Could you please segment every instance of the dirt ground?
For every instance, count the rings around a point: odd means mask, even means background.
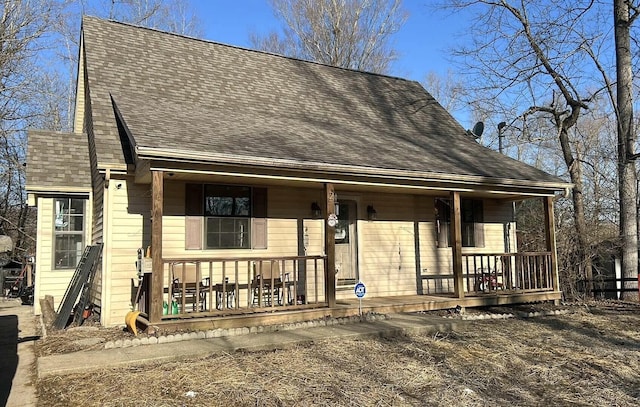
[[[517,318],[466,321],[455,333],[444,333],[431,336],[407,336],[385,339],[327,341],[308,346],[272,352],[238,353],[172,363],[103,370],[91,373],[48,378],[37,382],[39,406],[50,406],[380,406],[640,406],[640,305],[620,302],[602,302],[560,308],[572,310],[569,314],[530,318]],[[37,344],[39,354],[74,351],[104,346],[86,339],[98,337],[111,341],[126,334],[119,330],[90,328],[49,335]],[[485,310],[485,312],[534,311],[548,306],[539,305]]]

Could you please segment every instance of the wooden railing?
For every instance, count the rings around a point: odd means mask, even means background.
[[[163,259],[164,273],[163,319],[190,316],[215,316],[232,314],[299,309],[326,306],[324,295],[324,256],[290,256],[282,257],[189,259]]]
[[[551,252],[535,252],[531,253],[484,253],[462,254],[464,290],[469,293],[498,292],[507,290],[529,292],[542,291],[550,291],[554,289],[551,256]],[[452,273],[437,275],[422,275],[424,290],[426,294],[454,293],[454,277]]]
[[[509,253],[487,254],[471,254],[463,255],[463,271],[466,275],[468,290],[478,292],[505,290],[544,291],[553,289],[553,275],[551,267],[551,252],[536,252],[534,253]]]

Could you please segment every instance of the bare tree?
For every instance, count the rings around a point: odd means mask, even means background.
[[[408,15],[401,9],[401,0],[270,0],[275,14],[283,23],[282,34],[273,32],[264,36],[252,35],[250,39],[253,46],[258,49],[345,68],[381,73],[388,73],[391,63],[397,56],[391,45],[391,37],[402,27]]]
[[[611,49],[611,37],[601,23],[607,14],[601,4],[591,0],[579,1],[555,1],[525,0],[517,2],[502,0],[481,0],[475,1],[455,0],[447,3],[445,7],[470,8],[477,12],[477,20],[468,26],[473,30],[471,45],[458,49],[456,55],[466,62],[464,67],[474,74],[476,85],[473,90],[475,95],[484,95],[486,103],[495,105],[498,112],[503,105],[519,106],[521,112],[518,117],[521,126],[527,126],[527,121],[543,119],[553,126],[556,142],[565,165],[565,170],[574,186],[572,194],[573,218],[576,249],[575,261],[585,279],[592,280],[591,248],[593,237],[585,219],[584,178],[585,157],[590,148],[580,137],[576,127],[598,96],[603,92],[609,99],[614,93],[607,75],[613,71]]]
[[[628,0],[614,0],[614,29],[617,83],[616,87],[617,107],[616,111],[617,123],[618,168],[620,207],[620,231],[622,238],[622,265],[624,277],[636,278],[638,274],[637,199],[637,182],[635,164],[635,160],[640,154],[634,154],[637,138],[633,124],[633,85],[631,35],[631,27],[640,10],[636,2]],[[633,299],[638,300],[638,292],[630,293],[623,293],[625,299]],[[625,282],[625,288],[633,288],[633,282]]]
[[[454,112],[463,110],[465,106],[465,102],[462,97],[464,90],[464,86],[456,77],[451,70],[444,77],[432,71],[426,74],[422,82],[423,87],[449,112]]]
[[[34,212],[27,207],[25,191],[26,128],[37,128],[61,130],[69,128],[75,88],[75,71],[77,64],[79,29],[81,14],[86,13],[108,17],[182,33],[199,34],[199,23],[186,1],[152,0],[95,0],[91,1],[31,0],[0,0],[0,127],[0,234],[6,234],[12,237],[16,250],[12,255],[18,258],[33,250],[34,240]]]
[[[24,163],[26,158],[26,136],[25,129],[43,117],[39,107],[51,102],[46,91],[47,68],[39,63],[41,55],[49,48],[46,36],[50,28],[51,21],[57,17],[57,3],[49,0],[34,0],[30,1],[0,1],[0,46],[2,50],[0,54],[0,233],[12,236],[15,248],[11,255],[18,259],[33,249],[33,239],[27,227],[29,218],[29,211],[24,193],[25,179]]]

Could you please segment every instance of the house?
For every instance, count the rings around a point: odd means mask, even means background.
[[[104,325],[119,325],[134,306],[147,312],[152,323],[221,326],[266,324],[358,313],[354,286],[361,281],[366,287],[363,305],[367,310],[389,312],[560,299],[553,222],[553,196],[572,187],[565,181],[479,145],[419,83],[399,78],[343,69],[85,16],[81,33],[74,129],[68,134],[32,130],[29,135],[27,193],[38,211],[36,299],[52,294],[58,305],[85,245],[104,244],[92,297]],[[547,252],[518,253],[511,204],[524,199],[539,199],[546,214]],[[146,259],[136,263],[138,252]]]

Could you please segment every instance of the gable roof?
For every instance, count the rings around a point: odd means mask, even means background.
[[[88,193],[91,189],[90,167],[87,143],[87,136],[83,134],[38,130],[29,130],[28,135],[27,168],[26,175],[26,188],[28,192],[42,192],[47,193],[68,192]]]
[[[216,163],[256,164],[304,169],[332,169],[338,172],[408,174],[416,177],[447,178],[451,177],[488,180],[511,180],[517,183],[553,184],[556,188],[566,188],[569,184],[556,177],[479,145],[418,82],[328,66],[85,16],[83,24],[84,67],[92,125],[90,135],[94,141],[98,168],[126,168],[126,140],[118,130],[117,116],[138,158],[177,159]]]

